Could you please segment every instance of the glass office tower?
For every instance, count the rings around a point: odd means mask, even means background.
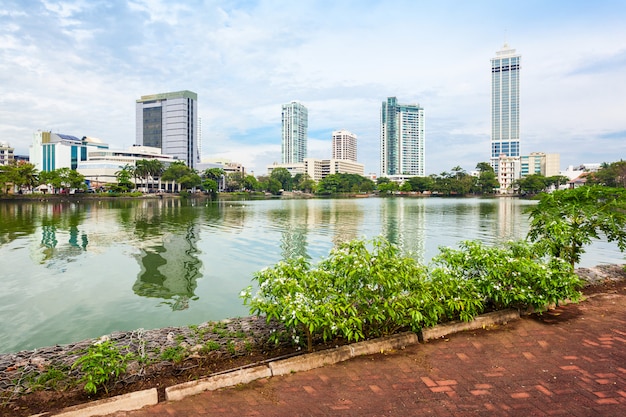
[[[136,103],[136,144],[139,145],[160,148],[163,154],[173,156],[177,159],[185,162],[189,167],[194,168],[200,160],[198,137],[198,123],[197,94],[186,90],[182,91],[142,96]]]
[[[291,103],[282,105],[282,163],[300,163],[307,157],[308,121],[308,111],[306,107],[299,102],[293,101]]]
[[[519,113],[520,107],[519,84],[520,64],[521,56],[515,54],[515,49],[510,48],[506,42],[502,49],[496,52],[496,57],[491,59],[492,84],[491,91],[491,117],[492,121],[491,140],[491,164],[495,171],[498,172],[498,158],[502,155],[510,157],[520,157],[520,151]]]
[[[384,176],[425,176],[425,140],[424,109],[417,104],[398,104],[396,97],[389,97],[386,102],[382,102],[381,117],[381,142],[380,146],[381,158],[381,169],[380,174]]]

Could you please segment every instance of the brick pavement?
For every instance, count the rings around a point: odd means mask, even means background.
[[[408,416],[418,415],[447,416],[626,416],[626,290],[621,283],[616,291],[591,296],[587,301],[560,307],[539,317],[526,317],[503,326],[455,334],[442,339],[408,347],[399,351],[355,358],[349,361],[305,372],[255,381],[247,385],[207,392],[176,402],[166,402],[137,411],[116,413],[111,417],[234,416]]]

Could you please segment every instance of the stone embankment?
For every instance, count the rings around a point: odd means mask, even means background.
[[[199,357],[207,354],[226,359],[240,355],[256,346],[266,344],[272,332],[284,329],[277,323],[267,324],[263,318],[247,317],[216,322],[209,322],[194,326],[145,330],[141,329],[129,332],[118,332],[110,335],[66,345],[60,345],[8,354],[0,354],[0,399],[2,403],[10,401],[14,397],[27,392],[41,376],[51,368],[64,370],[74,377],[78,376],[79,371],[71,367],[87,348],[99,340],[112,340],[123,353],[131,353],[142,360],[135,360],[129,364],[124,381],[129,382],[155,374],[168,367],[173,366],[172,355],[181,354],[191,357]],[[602,265],[591,268],[579,268],[576,273],[589,285],[596,285],[611,280],[626,280],[626,271],[623,265]],[[171,356],[164,354],[169,350]]]

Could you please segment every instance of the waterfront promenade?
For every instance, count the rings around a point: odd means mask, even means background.
[[[254,381],[249,384],[195,395],[176,402],[164,402],[138,411],[113,413],[112,417],[230,416],[538,416],[626,416],[626,282],[620,281],[598,292],[589,294],[586,301],[561,307],[539,316],[528,316],[501,326],[450,335],[446,338],[410,346],[403,350],[355,358],[349,361],[309,371]]]

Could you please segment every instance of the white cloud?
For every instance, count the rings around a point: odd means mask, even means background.
[[[622,81],[626,63],[626,7],[613,2],[569,3],[567,9],[552,3],[520,3],[369,1],[356,4],[342,3],[290,2],[278,6],[272,1],[178,1],[138,0],[110,3],[46,0],[41,7],[29,2],[12,2],[0,12],[0,81],[5,88],[0,103],[0,138],[26,154],[34,130],[45,129],[99,137],[116,148],[134,143],[134,105],[140,95],[188,89],[198,93],[203,129],[204,157],[229,157],[261,175],[266,165],[280,160],[280,104],[298,99],[309,108],[310,152],[330,157],[331,131],[345,127],[359,136],[359,158],[369,173],[378,171],[379,111],[387,96],[397,96],[400,102],[418,102],[426,109],[427,173],[439,173],[459,164],[468,170],[489,157],[490,89],[489,60],[506,38],[522,56],[522,152],[540,151],[561,152],[563,167],[594,157],[598,163],[626,156],[626,140],[616,140],[625,129],[626,85]]]

